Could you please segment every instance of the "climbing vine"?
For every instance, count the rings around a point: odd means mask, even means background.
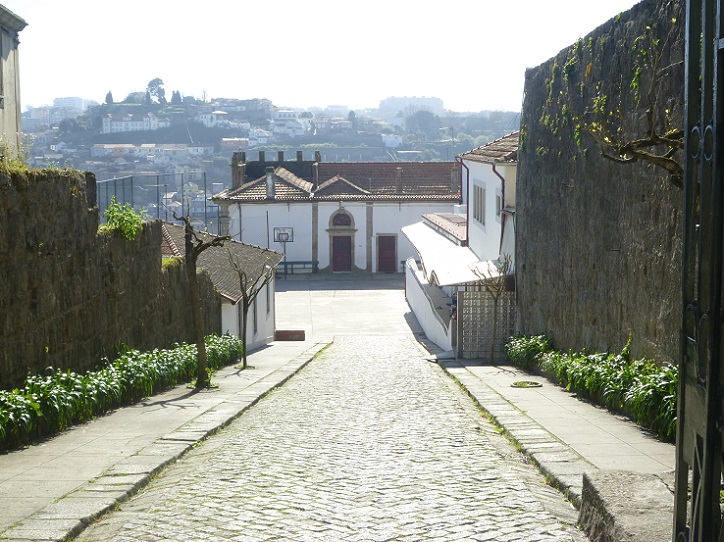
[[[671,184],[683,188],[683,168],[680,162],[684,131],[674,121],[674,108],[680,107],[675,96],[667,96],[663,84],[676,68],[680,67],[683,61],[669,62],[665,55],[671,50],[668,38],[662,38],[656,24],[651,24],[629,44],[624,38],[612,49],[605,36],[578,40],[567,52],[564,58],[557,58],[552,62],[550,74],[546,81],[547,96],[540,120],[558,140],[570,137],[583,155],[587,154],[587,135],[594,141],[603,157],[618,163],[646,162],[668,171]],[[626,58],[631,58],[631,69],[620,69],[630,75],[611,78],[611,62],[624,63]],[[678,24],[675,18],[670,21],[672,26]]]

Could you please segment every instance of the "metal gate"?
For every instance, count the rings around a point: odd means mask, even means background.
[[[684,186],[685,216],[683,276],[683,324],[682,349],[679,370],[678,420],[674,536],[676,542],[690,541],[695,542],[724,541],[720,503],[720,490],[722,478],[722,433],[724,422],[722,397],[724,393],[722,363],[722,257],[724,237],[724,191],[719,131],[722,125],[722,81],[724,40],[722,36],[722,0],[688,0],[687,5],[685,178]]]

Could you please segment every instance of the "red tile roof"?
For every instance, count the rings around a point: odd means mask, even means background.
[[[519,144],[519,132],[516,131],[482,146],[462,154],[461,157],[466,160],[475,161],[485,163],[509,163],[517,161],[517,155]]]
[[[461,197],[458,165],[454,162],[437,162],[423,163],[413,162],[369,163],[326,163],[320,162],[317,167],[317,180],[320,184],[315,190],[313,178],[302,178],[281,167],[275,168],[275,201],[399,201],[431,202],[438,201],[459,201]],[[214,201],[241,202],[266,202],[266,176],[243,184],[240,188],[226,190],[214,197]]]
[[[283,254],[272,250],[232,240],[227,240],[222,247],[212,248],[201,253],[198,260],[198,267],[206,270],[209,274],[216,289],[221,295],[235,304],[242,298],[240,278],[236,270],[229,260],[230,255],[242,271],[250,278],[262,277],[265,272],[265,266],[275,268],[283,258]],[[180,257],[185,254],[185,231],[183,226],[171,224],[163,224],[163,230],[162,253],[164,257],[173,256]],[[199,236],[209,239],[214,236],[199,231]],[[249,289],[254,285],[248,284]]]

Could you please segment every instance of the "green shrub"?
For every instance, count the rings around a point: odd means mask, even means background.
[[[141,352],[126,349],[112,364],[108,363],[100,370],[81,374],[70,371],[60,371],[49,368],[47,375],[33,375],[27,377],[23,388],[10,391],[0,390],[0,450],[13,448],[27,443],[36,438],[52,435],[74,424],[86,421],[115,408],[136,402],[157,392],[183,382],[191,381],[196,375],[196,346],[186,344],[170,349]],[[206,340],[209,368],[216,369],[238,360],[243,349],[243,343],[235,337],[211,335]]]
[[[118,232],[126,240],[133,241],[141,231],[144,219],[144,214],[140,212],[136,212],[129,203],[121,204],[117,202],[114,195],[104,213],[106,220],[106,224],[98,228],[102,231],[107,230]]]
[[[526,370],[539,369],[555,378],[558,384],[615,412],[624,414],[640,425],[657,433],[662,440],[669,441],[675,437],[678,384],[678,368],[670,364],[660,366],[649,360],[629,360],[630,340],[620,354],[595,354],[554,351],[546,348],[551,344],[541,336],[527,337],[516,336],[506,342],[506,351],[514,364]]]
[[[544,353],[552,350],[552,340],[544,335],[528,336],[516,335],[508,340],[505,345],[505,352],[514,364],[524,369],[530,369],[535,367],[540,363],[539,356]]]

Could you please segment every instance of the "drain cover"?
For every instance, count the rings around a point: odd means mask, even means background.
[[[533,381],[518,381],[511,384],[511,387],[522,388],[528,388],[541,387],[542,385],[541,383]]]

